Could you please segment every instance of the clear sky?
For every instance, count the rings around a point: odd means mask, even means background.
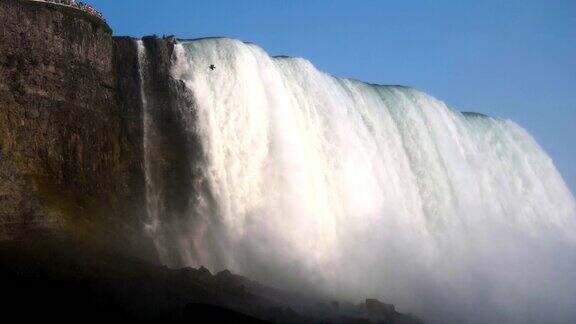
[[[485,0],[481,1],[337,0],[86,0],[104,13],[116,35],[132,36],[173,34],[180,38],[194,38],[210,36],[225,36],[256,43],[272,55],[303,56],[320,69],[336,76],[349,77],[375,83],[408,85],[433,95],[457,110],[478,112],[513,120],[526,128],[552,157],[572,191],[576,192],[576,0]]]

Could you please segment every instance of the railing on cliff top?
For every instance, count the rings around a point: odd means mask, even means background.
[[[106,20],[102,14],[90,5],[80,1],[72,0],[29,0],[31,1],[51,3],[63,6],[70,7],[83,11],[102,20],[103,22],[107,23]]]

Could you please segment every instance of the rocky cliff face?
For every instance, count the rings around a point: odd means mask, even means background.
[[[0,239],[16,238],[46,231],[67,233],[98,244],[109,244],[132,252],[149,250],[145,247],[148,243],[141,230],[141,217],[144,211],[144,186],[142,152],[141,104],[136,100],[138,81],[137,59],[133,42],[125,39],[113,40],[109,27],[103,22],[80,11],[44,3],[16,0],[3,0],[0,5],[0,128]]]

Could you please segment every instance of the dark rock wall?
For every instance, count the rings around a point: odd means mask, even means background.
[[[135,92],[139,84],[137,58],[133,42],[126,39],[113,40],[109,27],[104,23],[78,10],[22,0],[1,0],[0,5],[0,147],[0,239],[30,237],[39,232],[62,232],[97,244],[106,245],[151,257],[148,240],[142,233],[141,220],[145,207],[142,149],[141,105]]]

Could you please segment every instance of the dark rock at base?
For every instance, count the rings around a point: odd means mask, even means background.
[[[66,237],[49,235],[23,241],[0,242],[0,286],[3,292],[1,303],[4,317],[25,320],[73,320],[77,321],[94,320],[184,320],[196,323],[391,323],[420,324],[420,320],[412,316],[398,313],[393,306],[372,299],[358,306],[309,297],[264,286],[225,270],[214,275],[204,267],[197,269],[189,268],[173,269],[96,248]]]
[[[391,304],[384,303],[376,299],[366,299],[365,303],[360,305],[361,308],[365,309],[367,314],[369,318],[382,320],[386,323],[392,323],[401,324],[399,323],[413,324],[424,323],[420,319],[410,314],[402,314],[396,311],[395,306]]]
[[[184,306],[183,316],[183,320],[192,323],[213,323],[230,324],[234,323],[257,324],[271,323],[271,322],[258,319],[252,316],[221,307],[212,305],[204,304],[191,303]]]
[[[393,318],[396,313],[395,306],[390,304],[383,303],[376,299],[366,299],[365,306],[367,311],[369,315],[374,316],[378,316],[386,318]]]

